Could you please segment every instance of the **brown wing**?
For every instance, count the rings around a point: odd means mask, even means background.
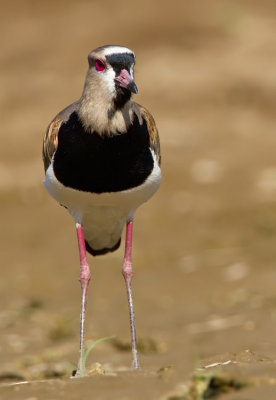
[[[146,108],[136,103],[135,104],[134,111],[137,115],[139,119],[142,117],[146,122],[150,138],[150,146],[156,155],[159,166],[161,163],[161,158],[160,143],[158,131],[153,117]]]
[[[71,114],[78,109],[79,105],[79,101],[76,101],[61,111],[52,121],[49,125],[45,134],[43,141],[43,145],[42,154],[44,165],[45,172],[50,164],[53,156],[58,146],[58,135],[61,124],[69,119]]]
[[[44,165],[45,173],[51,161],[53,155],[57,148],[58,144],[58,134],[62,121],[63,120],[57,117],[49,124],[43,140],[43,148],[42,153]]]

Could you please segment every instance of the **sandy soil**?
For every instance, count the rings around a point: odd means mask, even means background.
[[[209,398],[207,393],[216,386],[225,399],[271,399],[275,397],[276,317],[275,270],[276,210],[275,106],[276,102],[276,3],[272,1],[159,1],[46,1],[1,1],[1,94],[0,198],[1,242],[0,320],[1,338],[0,399],[178,399]],[[77,361],[80,289],[78,281],[78,256],[74,225],[71,217],[48,196],[42,185],[41,143],[47,124],[57,112],[80,96],[87,67],[87,53],[94,48],[107,43],[119,43],[133,48],[137,58],[136,80],[139,90],[136,100],[149,108],[157,121],[162,142],[163,168],[163,183],[158,195],[136,213],[134,255],[134,296],[143,370],[137,373],[129,372],[131,356],[128,350],[129,333],[126,297],[121,271],[123,247],[116,253],[101,258],[91,259],[92,279],[89,294],[87,337],[88,344],[101,337],[115,335],[117,340],[100,343],[89,356],[87,365],[91,375],[87,379],[73,380],[68,378]],[[214,377],[225,380],[223,384],[214,384]]]

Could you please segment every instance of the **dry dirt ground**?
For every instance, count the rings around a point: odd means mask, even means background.
[[[200,0],[192,1],[131,1],[13,0],[1,2],[0,100],[1,104],[0,188],[1,251],[0,312],[1,342],[0,399],[119,399],[136,399],[179,400],[208,398],[213,395],[235,400],[274,399],[276,395],[276,154],[275,115],[276,93],[276,2],[271,0],[255,1]],[[114,335],[116,339],[100,343],[90,354],[87,363],[91,376],[84,379],[68,379],[77,362],[80,289],[78,281],[79,264],[74,226],[72,218],[48,196],[42,185],[41,143],[47,124],[57,112],[80,96],[87,67],[87,53],[94,48],[107,43],[123,44],[133,49],[137,56],[136,80],[139,91],[136,100],[149,108],[157,121],[162,142],[163,168],[163,184],[157,195],[137,212],[135,225],[134,256],[135,275],[133,285],[142,370],[136,373],[130,371],[129,332],[126,296],[121,271],[123,245],[117,253],[100,258],[89,258],[92,270],[87,319],[87,345],[101,337]]]

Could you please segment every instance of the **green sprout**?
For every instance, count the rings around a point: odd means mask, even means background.
[[[91,344],[86,351],[84,357],[83,356],[82,366],[82,370],[85,371],[86,362],[88,357],[88,356],[92,350],[98,343],[108,340],[112,339],[116,336],[111,336],[107,337],[103,337],[98,339]]]

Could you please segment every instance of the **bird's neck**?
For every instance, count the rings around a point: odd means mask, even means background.
[[[85,129],[89,132],[96,132],[102,135],[111,135],[125,132],[132,121],[133,118],[132,103],[130,99],[121,109],[117,109],[107,101],[104,97],[100,98],[96,98],[90,93],[84,92],[80,100],[80,106],[78,111],[79,117]]]

